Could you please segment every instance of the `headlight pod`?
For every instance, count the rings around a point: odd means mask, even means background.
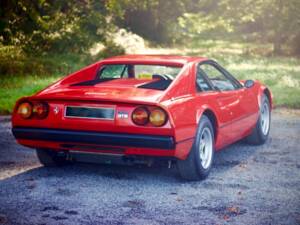
[[[18,115],[19,115],[24,119],[29,119],[32,115],[32,108],[33,108],[31,103],[27,102],[25,102],[21,103],[18,107],[17,111]]]
[[[43,119],[47,117],[49,111],[49,107],[47,103],[41,102],[37,102],[33,103],[29,102],[23,102],[18,106],[17,113],[24,119],[28,119],[34,116],[35,117],[39,119]]]
[[[146,107],[140,106],[135,109],[132,114],[132,121],[137,125],[141,126],[145,126],[148,124],[149,124],[156,127],[160,127],[164,125],[167,121],[168,118],[166,112],[162,109],[158,107]]]

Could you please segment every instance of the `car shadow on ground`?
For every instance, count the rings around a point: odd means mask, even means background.
[[[76,162],[74,164],[61,167],[48,168],[41,166],[5,179],[0,182],[7,180],[11,182],[15,179],[27,179],[44,178],[48,177],[53,179],[60,178],[72,179],[72,177],[80,177],[85,178],[88,176],[106,179],[125,180],[150,180],[155,179],[161,182],[173,183],[186,182],[180,178],[175,164],[169,169],[166,163],[157,163],[150,167],[143,165],[121,165],[111,164],[89,163]],[[226,173],[236,167],[243,167],[259,148],[259,146],[250,146],[243,142],[238,142],[218,152],[216,152],[213,167],[210,175],[208,178],[209,180],[211,176],[214,179],[221,178],[223,173]]]

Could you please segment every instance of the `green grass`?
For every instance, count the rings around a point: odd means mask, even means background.
[[[210,41],[193,42],[188,46],[184,48],[160,49],[154,49],[158,53],[166,53],[204,56],[216,59],[222,65],[226,68],[239,79],[250,79],[259,80],[268,86],[273,93],[276,106],[282,106],[290,108],[300,108],[300,59],[286,56],[276,57],[271,55],[271,46],[266,44],[233,43],[226,41]],[[32,57],[28,59],[22,57],[11,59],[11,61],[15,60],[14,64],[20,66],[20,70],[16,71],[13,67],[11,74],[4,75],[0,73],[0,114],[6,114],[12,111],[15,102],[19,97],[31,95],[52,83],[61,77],[86,65],[96,60],[92,60],[85,56],[67,55],[58,56]],[[0,59],[9,53],[3,53],[0,48]],[[25,64],[28,69],[24,69],[21,63]],[[7,64],[5,68],[9,68],[12,66]],[[31,71],[26,74],[26,70]],[[0,72],[2,66],[0,63]]]
[[[226,41],[217,41],[207,40],[209,41],[192,42],[188,48],[177,51],[179,52],[183,52],[188,55],[196,55],[209,57],[216,60],[233,74],[233,75],[239,79],[248,79],[259,80],[270,88],[274,96],[274,102],[277,107],[300,108],[300,59],[298,58],[287,56],[272,56],[272,46],[268,44],[240,43],[235,42],[233,43]]]
[[[15,103],[18,98],[25,96],[29,96],[44,88],[60,78],[60,76],[47,76],[43,77],[34,75],[29,75],[23,76],[17,75],[13,77],[7,77],[1,78],[0,87],[0,114],[8,114],[12,112]]]
[[[227,68],[240,79],[250,79],[259,80],[270,88],[274,96],[275,105],[279,106],[283,106],[293,108],[300,108],[300,62],[294,59],[284,58],[246,58],[241,62],[234,62],[230,63],[226,62]]]
[[[16,100],[23,96],[29,96],[44,88],[64,76],[80,69],[94,61],[89,55],[77,55],[73,54],[55,55],[26,56],[18,48],[10,46],[0,46],[0,114],[8,114],[12,112]]]

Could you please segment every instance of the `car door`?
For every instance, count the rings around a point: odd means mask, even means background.
[[[202,103],[208,100],[207,104],[212,104],[212,102],[216,102],[215,110],[217,110],[219,121],[219,135],[221,140],[218,140],[220,146],[223,146],[227,144],[231,143],[236,140],[236,134],[233,130],[233,123],[239,119],[241,114],[241,108],[240,101],[242,96],[239,89],[243,87],[229,78],[227,76],[215,62],[211,61],[207,61],[199,64],[197,71],[197,81],[199,88],[202,92],[206,92],[205,97],[201,101]],[[211,87],[211,91],[215,93],[212,97],[208,97],[207,94],[206,86],[204,86],[204,82]],[[199,77],[202,77],[203,81],[199,82]],[[200,95],[204,96],[203,94]]]
[[[259,109],[259,107],[256,96],[251,88],[250,89],[245,87],[238,81],[226,70],[222,67],[220,65],[216,64],[218,68],[229,80],[235,84],[236,89],[236,95],[238,96],[238,100],[237,111],[233,112],[234,113],[235,113],[233,120],[231,124],[231,131],[236,140],[243,138],[245,135],[249,134],[249,132],[253,127],[256,123],[258,115]]]

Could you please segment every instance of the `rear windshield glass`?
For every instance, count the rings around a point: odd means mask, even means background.
[[[103,65],[97,75],[99,80],[100,79],[120,79],[124,78],[143,79],[149,80],[156,79],[173,80],[179,73],[182,67],[169,66],[163,65],[150,65],[130,64],[115,64],[111,65]]]

